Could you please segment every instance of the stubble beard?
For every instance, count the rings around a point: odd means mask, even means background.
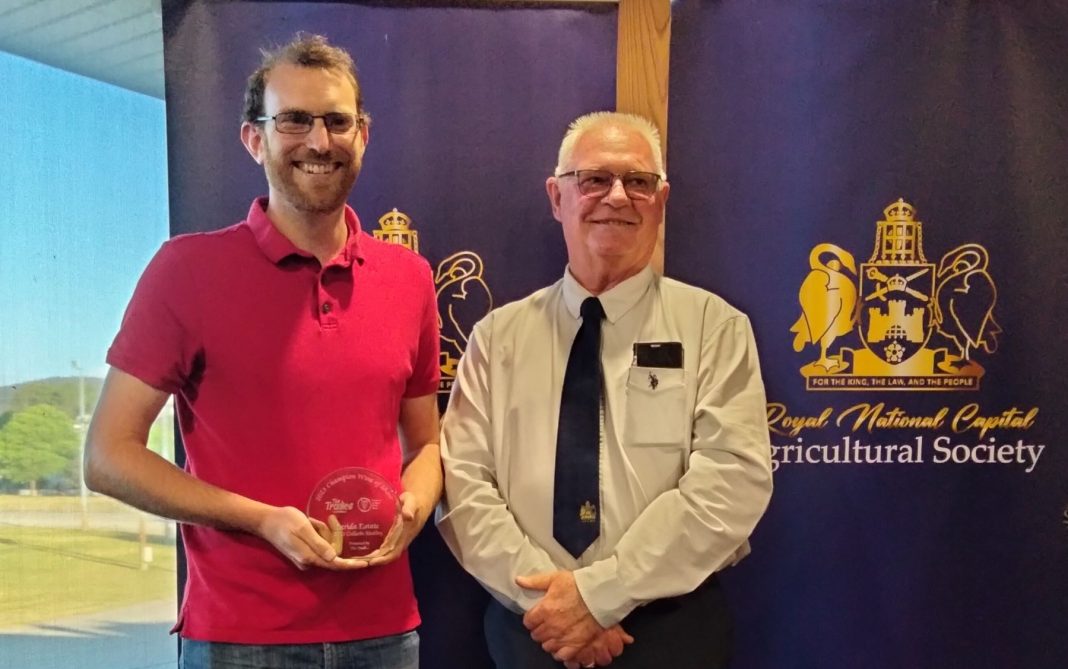
[[[297,211],[310,214],[328,214],[336,211],[344,206],[357,178],[361,166],[351,161],[342,163],[335,173],[331,175],[331,181],[316,188],[298,183],[300,177],[295,173],[301,171],[293,164],[293,156],[276,157],[269,155],[264,165],[268,182],[289,207]],[[328,162],[337,162],[334,152],[311,152],[306,157],[313,160]]]

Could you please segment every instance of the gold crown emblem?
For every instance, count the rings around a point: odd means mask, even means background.
[[[417,253],[419,252],[418,239],[418,232],[410,228],[412,220],[409,216],[395,208],[378,218],[380,229],[372,231],[375,239],[404,246]]]
[[[590,501],[586,501],[580,508],[579,513],[579,518],[581,522],[588,523],[596,522],[597,514],[596,508]]]
[[[899,198],[897,202],[891,204],[883,210],[887,221],[900,222],[913,221],[915,214],[915,208],[911,205],[903,200],[903,198]]]
[[[397,208],[393,208],[391,212],[388,212],[379,218],[379,225],[382,230],[388,232],[398,232],[408,230],[411,224],[411,218],[402,212],[399,212]]]

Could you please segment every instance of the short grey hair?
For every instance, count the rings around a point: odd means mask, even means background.
[[[623,127],[636,131],[648,144],[654,159],[654,167],[662,179],[666,179],[659,130],[646,118],[635,114],[619,112],[599,111],[586,114],[574,120],[569,126],[560,145],[557,164],[553,174],[559,174],[565,171],[571,160],[576,143],[585,133],[595,128],[614,125]]]

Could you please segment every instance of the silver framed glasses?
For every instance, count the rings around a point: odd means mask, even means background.
[[[262,123],[273,121],[278,132],[285,134],[305,134],[311,131],[316,119],[322,119],[326,130],[332,134],[344,134],[361,127],[364,123],[363,115],[341,112],[333,112],[317,115],[298,110],[281,112],[273,116],[259,116],[255,120]]]
[[[637,171],[630,171],[620,174],[606,170],[589,169],[565,172],[556,175],[557,178],[574,177],[579,191],[582,195],[590,197],[602,197],[610,191],[617,179],[622,183],[625,192],[629,198],[647,200],[652,198],[656,193],[661,179],[660,175],[651,172]]]

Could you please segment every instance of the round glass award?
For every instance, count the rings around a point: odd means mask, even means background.
[[[342,558],[364,557],[373,553],[381,547],[399,515],[400,509],[399,498],[389,482],[380,475],[370,470],[356,467],[349,467],[332,472],[316,485],[308,502],[307,515],[323,522],[330,528],[334,536],[334,547]]]

